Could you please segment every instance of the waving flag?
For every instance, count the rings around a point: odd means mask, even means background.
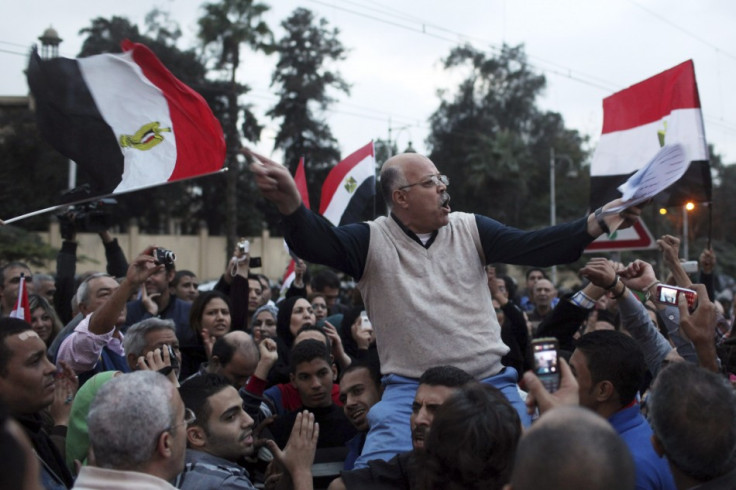
[[[23,273],[21,272],[18,292],[18,296],[15,308],[9,313],[9,317],[19,319],[25,321],[30,324],[32,320],[29,305],[26,281]]]
[[[99,196],[123,192],[214,172],[220,170],[225,158],[225,140],[219,123],[202,97],[172,75],[147,47],[126,40],[122,44],[123,54],[104,54],[77,59],[58,58],[42,60],[36,52],[32,53],[27,72],[28,83],[35,100],[38,126],[43,137],[60,152],[80,165],[92,179],[92,195]]]
[[[678,143],[682,145],[690,165],[684,176],[658,198],[664,206],[682,205],[686,200],[710,201],[711,188],[709,158],[693,64],[690,60],[605,98],[603,102],[604,116],[602,134],[591,163],[591,208],[595,208],[621,195],[616,188],[651,159],[666,144]]]
[[[373,143],[371,142],[350,155],[334,167],[328,175],[322,187],[320,206],[320,214],[337,226],[361,221],[366,218],[366,209],[370,204],[372,213],[372,204],[376,193],[375,156]]]

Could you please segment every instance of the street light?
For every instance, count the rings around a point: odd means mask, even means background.
[[[556,226],[556,187],[555,178],[556,158],[568,162],[568,177],[577,177],[577,173],[574,169],[574,165],[572,160],[568,155],[562,154],[556,157],[553,146],[550,149],[550,226]],[[555,264],[552,268],[552,281],[555,286],[557,285],[557,267]]]
[[[391,120],[389,119],[388,133],[387,150],[388,155],[386,159],[393,157],[392,150],[392,132],[397,132],[397,140],[399,135],[402,130],[407,130],[413,126],[412,124],[408,124],[397,128],[392,128],[391,124]],[[411,150],[410,152],[415,152],[411,144],[410,140],[407,148],[407,152]],[[411,139],[411,133],[410,136]]]
[[[693,202],[689,201],[682,207],[683,222],[682,229],[684,246],[683,247],[683,253],[685,260],[688,260],[689,254],[689,241],[688,237],[689,233],[688,220],[688,212],[694,210],[695,206]]]

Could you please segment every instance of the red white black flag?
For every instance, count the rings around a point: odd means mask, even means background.
[[[323,184],[320,203],[320,214],[336,226],[359,222],[372,216],[372,206],[376,191],[375,162],[374,144],[370,142],[341,161],[331,170]],[[370,207],[370,212],[365,211]]]
[[[114,194],[219,171],[225,159],[225,142],[221,126],[202,97],[171,74],[146,46],[125,40],[122,44],[123,53],[98,55],[76,59],[58,58],[42,60],[36,52],[32,53],[27,72],[28,82],[35,101],[38,125],[42,135],[54,148],[80,165],[93,181],[92,193],[96,196]]]
[[[679,143],[683,148],[690,165],[683,177],[658,197],[661,205],[670,206],[681,205],[687,200],[710,201],[711,184],[708,151],[693,64],[690,60],[605,98],[603,102],[604,116],[602,134],[593,157],[591,168],[591,209],[595,208],[621,195],[617,187],[648,162],[666,144]]]

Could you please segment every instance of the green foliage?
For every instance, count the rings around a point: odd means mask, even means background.
[[[219,99],[223,110],[219,114],[227,143],[226,164],[228,171],[225,183],[225,195],[227,250],[232,250],[239,234],[251,233],[260,227],[261,218],[254,205],[255,187],[253,181],[245,177],[243,160],[239,156],[242,136],[251,141],[258,141],[262,128],[248,107],[240,104],[240,97],[249,91],[248,87],[236,82],[236,73],[241,64],[241,47],[245,45],[253,50],[270,52],[272,44],[272,31],[261,18],[271,7],[253,0],[221,0],[203,5],[204,14],[199,20],[199,36],[207,59],[214,62],[214,67],[225,72],[228,82],[222,85]],[[238,122],[243,117],[242,132],[238,132]],[[243,213],[238,211],[245,207],[251,212]],[[242,195],[247,201],[239,200]]]
[[[544,112],[536,107],[536,100],[546,85],[544,77],[533,72],[529,67],[522,47],[505,47],[495,56],[490,56],[466,44],[452,50],[444,62],[445,69],[469,72],[453,94],[441,93],[441,104],[430,119],[431,131],[427,141],[432,150],[430,157],[450,179],[453,208],[492,216],[508,224],[524,228],[536,227],[549,223],[549,165],[551,147],[569,163],[565,172],[558,160],[558,220],[563,221],[580,216],[587,207],[587,180],[582,164],[587,155],[582,148],[584,140],[576,131],[566,129],[561,116],[553,112]],[[564,177],[574,170],[577,177]]]
[[[0,257],[3,263],[15,261],[21,261],[36,267],[43,266],[46,262],[55,258],[57,251],[42,241],[40,237],[36,234],[14,226],[9,225],[0,227]]]
[[[15,217],[31,212],[53,206],[58,203],[61,195],[67,184],[68,160],[56,151],[41,138],[36,125],[35,115],[28,110],[19,108],[13,111],[7,110],[0,112],[0,152],[2,163],[0,167],[0,182],[4,183],[0,188],[0,208],[4,219]],[[42,230],[48,228],[49,217],[42,215],[22,221],[23,228],[31,230]]]
[[[305,157],[306,174],[312,209],[318,209],[321,187],[330,169],[341,160],[337,142],[325,120],[324,113],[336,100],[329,94],[330,89],[349,94],[349,87],[338,71],[332,69],[333,63],[345,59],[345,50],[338,38],[339,30],[329,29],[326,19],[315,20],[311,11],[298,7],[282,24],[287,34],[275,45],[279,58],[272,79],[272,85],[276,85],[279,101],[267,114],[282,121],[275,140],[275,147],[284,150],[284,164],[294,170],[301,156]]]

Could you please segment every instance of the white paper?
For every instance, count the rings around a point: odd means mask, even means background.
[[[604,210],[602,215],[612,215],[652,198],[679,180],[686,171],[689,165],[682,145],[678,144],[664,145],[651,160],[634,174],[617,189],[622,193],[622,201],[621,205]]]

